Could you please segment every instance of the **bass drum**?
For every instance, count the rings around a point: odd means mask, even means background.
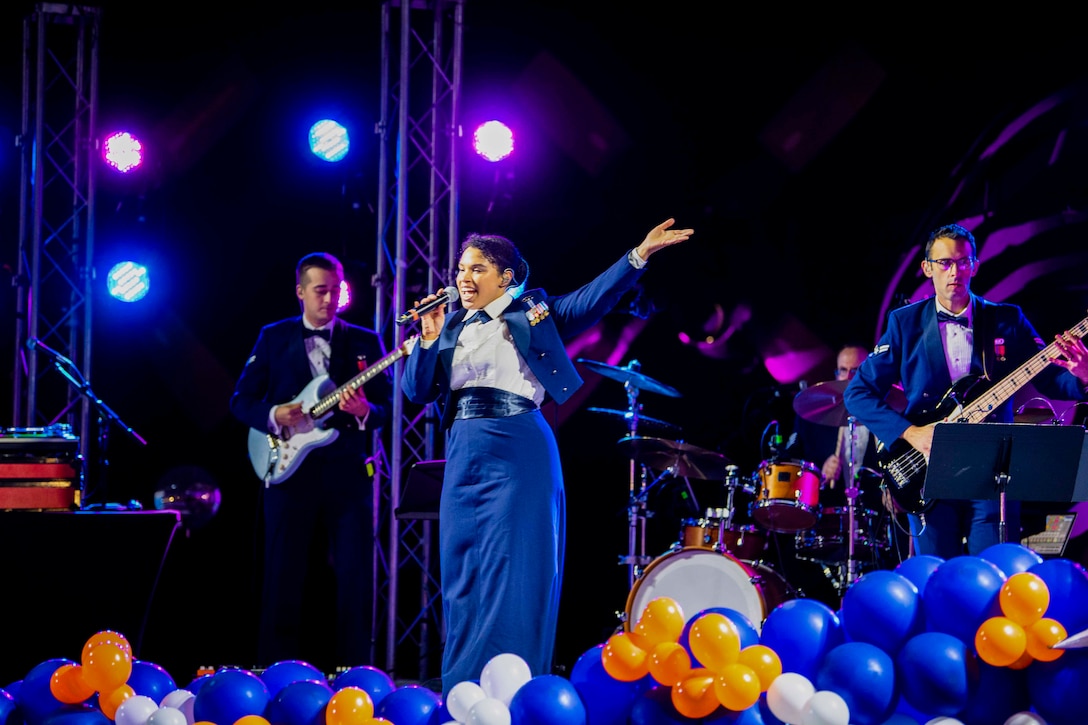
[[[726,607],[744,614],[759,633],[770,610],[779,604],[794,597],[784,579],[771,568],[759,562],[746,562],[718,550],[701,547],[687,547],[666,554],[652,561],[636,582],[627,599],[625,628],[629,630],[642,616],[650,602],[659,597],[669,597],[677,603],[686,621],[702,610],[714,607]]]

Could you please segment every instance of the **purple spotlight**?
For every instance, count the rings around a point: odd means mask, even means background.
[[[473,146],[476,152],[488,161],[497,162],[506,158],[512,153],[514,142],[512,130],[500,121],[492,120],[479,125],[473,135]]]
[[[102,156],[106,163],[121,173],[127,173],[138,167],[142,162],[143,158],[142,143],[128,132],[117,132],[107,136],[104,140],[102,148]]]
[[[352,297],[350,286],[347,280],[342,280],[340,286],[339,296],[337,304],[337,312],[342,311],[350,305]]]

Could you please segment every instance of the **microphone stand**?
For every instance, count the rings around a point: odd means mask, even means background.
[[[35,339],[30,339],[27,344],[33,350],[41,350],[49,356],[56,370],[73,385],[80,394],[89,400],[97,412],[102,425],[99,434],[99,452],[104,471],[109,462],[106,454],[109,436],[109,427],[112,422],[130,435],[141,445],[147,445],[147,441],[130,426],[124,423],[116,413],[100,398],[94,393],[89,382],[83,376],[76,365],[70,359]],[[84,468],[88,464],[84,461]]]

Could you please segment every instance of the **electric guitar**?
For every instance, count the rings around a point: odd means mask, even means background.
[[[248,438],[248,449],[250,461],[257,476],[267,485],[278,484],[290,477],[311,449],[328,445],[338,438],[339,431],[322,425],[338,405],[341,393],[347,389],[356,390],[410,352],[418,336],[407,338],[394,350],[339,387],[335,387],[327,374],[314,377],[290,403],[302,402],[304,420],[297,425],[283,427],[278,435],[250,428]]]
[[[965,406],[958,401],[966,395],[966,389],[979,381],[971,378],[960,379],[942,398],[929,422],[979,423],[983,421],[1004,402],[1051,364],[1049,359],[1061,356],[1056,343],[1052,343],[1035,354],[1005,378]],[[917,514],[927,512],[936,501],[926,498],[924,488],[928,461],[922,453],[900,438],[888,446],[878,442],[877,453],[878,462],[883,471],[883,485],[898,506],[907,512]],[[1088,317],[1069,330],[1077,337],[1083,337],[1088,331]],[[953,406],[951,412],[942,414]]]

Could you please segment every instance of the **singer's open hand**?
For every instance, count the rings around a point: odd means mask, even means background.
[[[651,230],[639,246],[636,251],[641,259],[648,260],[652,254],[661,249],[687,240],[694,232],[692,228],[678,229],[670,229],[675,223],[675,219],[669,218]]]
[[[420,327],[421,339],[426,340],[432,340],[437,339],[444,324],[446,306],[443,304],[436,306],[432,309],[420,315]],[[415,307],[417,308],[429,302],[438,298],[439,294],[444,294],[446,289],[442,289],[437,293],[431,294],[416,303]]]

